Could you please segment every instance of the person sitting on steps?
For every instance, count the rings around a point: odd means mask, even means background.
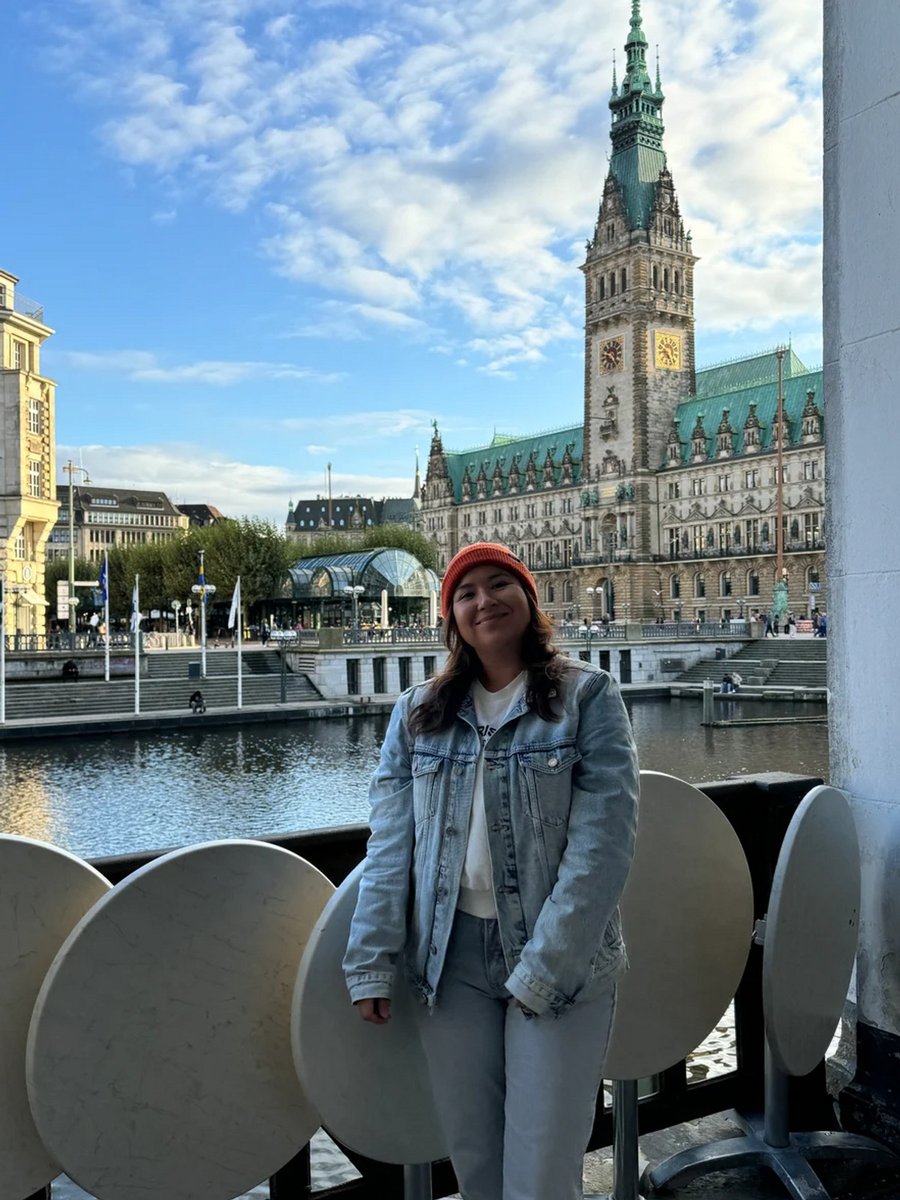
[[[198,714],[206,712],[206,704],[201,691],[197,690],[190,695],[189,702],[189,707],[192,713]]]

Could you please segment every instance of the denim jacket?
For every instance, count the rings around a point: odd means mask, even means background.
[[[617,685],[607,672],[567,658],[554,702],[560,720],[545,720],[530,708],[524,695],[484,746],[484,798],[500,937],[509,974],[507,990],[535,1014],[560,1013],[577,1001],[594,998],[626,969],[618,905],[633,856],[639,786],[637,760],[630,722]],[[472,700],[468,696],[448,730],[411,735],[408,719],[428,684],[407,689],[396,703],[370,789],[371,835],[343,966],[351,1000],[390,996],[396,969],[404,969],[414,992],[431,1008],[435,1002],[456,907],[465,854],[480,743]]]

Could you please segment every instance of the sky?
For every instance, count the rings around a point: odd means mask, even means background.
[[[164,488],[176,502],[213,504],[228,515],[259,515],[283,523],[290,501],[323,493],[330,462],[334,494],[410,496],[418,446],[424,475],[433,419],[448,450],[484,445],[495,433],[526,434],[579,422],[583,414],[583,260],[607,172],[610,83],[614,51],[622,74],[630,0],[303,0],[33,0],[25,6],[6,2],[0,53],[5,91],[17,100],[3,129],[5,180],[0,207],[0,266],[20,277],[19,293],[42,303],[54,335],[43,348],[42,372],[57,380],[57,458],[83,463],[97,485]],[[821,363],[821,4],[815,0],[643,0],[643,25],[653,54],[659,45],[668,162],[694,246],[698,366],[791,342],[809,367]]]

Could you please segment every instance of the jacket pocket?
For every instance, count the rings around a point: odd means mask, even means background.
[[[414,754],[412,763],[414,817],[417,825],[435,814],[437,800],[437,785],[440,771],[444,760],[437,756]]]
[[[572,792],[572,772],[575,765],[582,757],[573,744],[563,744],[540,749],[532,749],[518,753],[520,769],[524,777],[526,798],[530,814],[536,821],[549,826],[562,826],[568,821]]]

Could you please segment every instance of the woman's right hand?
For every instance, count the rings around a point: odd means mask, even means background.
[[[385,1025],[391,1018],[391,1000],[384,998],[366,998],[356,1002],[356,1006],[363,1020],[378,1025]]]

